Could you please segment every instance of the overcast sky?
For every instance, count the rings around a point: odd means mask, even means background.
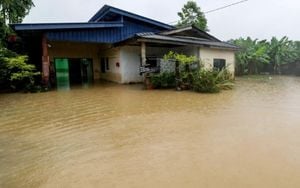
[[[249,0],[247,2],[218,11],[206,15],[208,22],[210,33],[222,40],[249,36],[253,38],[265,39],[269,39],[273,36],[281,37],[285,35],[294,40],[300,40],[300,0]],[[181,10],[182,6],[186,3],[187,0],[170,0],[166,1],[160,0],[33,0],[36,6],[31,10],[29,15],[25,18],[24,22],[31,22],[35,23],[40,22],[84,22],[89,20],[102,6],[106,4],[154,19],[165,23],[169,23],[178,20],[177,12]],[[204,12],[229,4],[239,1],[240,0],[195,0]]]

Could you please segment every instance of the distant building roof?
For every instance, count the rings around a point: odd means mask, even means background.
[[[99,21],[106,16],[111,16],[115,14],[116,14],[128,17],[137,20],[161,27],[165,29],[172,29],[175,27],[155,20],[138,15],[130,12],[113,7],[108,5],[104,5],[89,21],[90,22],[97,22]]]

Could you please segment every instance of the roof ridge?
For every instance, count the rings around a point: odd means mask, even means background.
[[[154,19],[139,15],[135,13],[131,12],[121,9],[108,5],[104,5],[103,7],[99,9],[99,11],[88,21],[91,22],[95,22],[105,15],[110,11],[112,11],[116,13],[118,13],[124,16],[130,17],[141,21],[148,22],[148,23],[162,27],[166,29],[172,29],[175,27],[168,24],[155,20]]]

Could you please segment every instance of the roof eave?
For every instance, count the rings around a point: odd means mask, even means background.
[[[179,41],[169,40],[153,39],[140,37],[136,37],[136,40],[139,42],[146,42],[151,43],[155,42],[163,44],[168,44],[181,45],[185,46],[187,45],[191,45],[199,47],[205,47],[215,49],[222,49],[227,50],[238,51],[239,49],[238,47],[232,46],[233,47],[227,46],[222,46],[207,44],[200,44],[195,42],[185,41]]]
[[[16,31],[25,31],[44,30],[56,30],[75,29],[91,29],[104,28],[119,27],[123,27],[123,23],[119,22],[115,22],[97,23],[91,23],[85,22],[83,23],[45,23],[25,24],[11,24],[10,27]]]

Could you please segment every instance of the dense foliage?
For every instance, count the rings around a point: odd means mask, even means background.
[[[10,89],[14,91],[24,90],[25,91],[34,91],[38,89],[38,86],[36,86],[35,79],[36,76],[40,75],[40,73],[36,71],[35,67],[36,66],[25,63],[27,62],[27,56],[21,56],[14,53],[4,48],[0,48],[0,87],[2,90],[5,89]]]
[[[201,9],[197,4],[195,1],[188,1],[183,7],[181,12],[178,12],[178,16],[180,17],[180,21],[177,23],[177,27],[183,27],[189,25],[194,25],[200,29],[205,30],[203,31],[208,31],[207,20],[204,14],[201,10]]]
[[[175,75],[174,73],[165,72],[161,73],[152,75],[151,80],[151,81],[153,88],[157,89],[162,88],[162,89],[165,88],[174,88],[176,83],[175,82]]]
[[[192,87],[194,91],[198,92],[207,93],[215,93],[220,91],[221,90],[232,89],[234,85],[233,82],[233,78],[230,72],[225,69],[220,70],[222,71],[212,70],[208,70],[202,69],[193,73],[193,83]]]
[[[8,25],[6,24],[17,23],[21,23],[24,18],[29,12],[29,11],[34,5],[32,1],[33,0],[0,0],[0,38],[2,45],[4,40],[7,35],[8,34],[12,33],[12,31]]]
[[[280,67],[283,65],[295,63],[300,60],[300,49],[299,42],[294,42],[285,37],[278,39],[274,37],[269,41],[265,40],[259,41],[256,39],[254,40],[249,37],[245,39],[241,38],[234,40],[229,41],[241,48],[236,54],[236,75],[251,74],[258,74],[262,72],[268,72],[274,74],[280,74],[281,72]]]
[[[175,72],[164,72],[157,74],[153,74],[151,77],[151,81],[153,88],[175,88],[175,86],[177,90],[185,90],[189,89],[197,92],[208,93],[214,93],[218,92],[223,89],[231,89],[233,86],[233,76],[226,68],[221,70],[210,70],[204,69],[201,65],[201,63],[197,61],[195,56],[188,56],[181,54],[176,53],[171,51],[163,57],[164,59],[176,63],[176,68]]]
[[[6,37],[11,34],[13,34],[13,32],[8,25],[12,23],[18,23],[22,22],[23,18],[28,14],[30,9],[34,6],[32,0],[0,0],[0,90],[10,90],[17,91],[22,90],[29,91],[33,91],[39,88],[39,87],[35,85],[35,80],[37,75],[41,75],[36,70],[34,65],[27,64],[27,56],[23,55],[19,55],[7,49],[7,42]]]
[[[29,11],[34,5],[32,1],[33,0],[0,0],[0,16],[5,23],[18,23],[22,22],[23,18],[29,13]]]

